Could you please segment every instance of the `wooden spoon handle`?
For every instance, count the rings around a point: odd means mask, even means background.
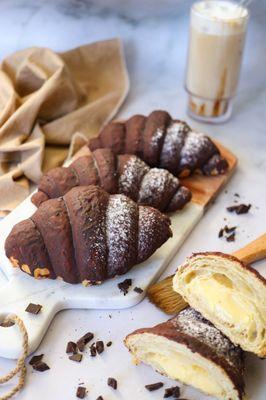
[[[251,263],[255,262],[264,258],[266,258],[266,234],[264,234],[259,237],[242,248],[234,252],[233,255],[238,258],[242,261],[247,263]]]

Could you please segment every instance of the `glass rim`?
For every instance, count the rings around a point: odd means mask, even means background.
[[[191,7],[191,12],[193,12],[193,14],[210,21],[222,23],[226,23],[231,21],[234,20],[239,21],[243,20],[247,20],[250,16],[249,9],[246,7],[241,6],[242,9],[246,11],[246,15],[240,16],[238,17],[234,17],[226,19],[222,18],[218,19],[219,18],[214,18],[204,14],[198,10],[196,10],[196,5],[202,3],[207,3],[212,2],[212,3],[216,2],[217,3],[226,2],[234,4],[237,6],[239,4],[235,1],[229,0],[199,0],[195,2],[194,2]]]

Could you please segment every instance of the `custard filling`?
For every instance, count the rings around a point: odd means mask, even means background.
[[[201,276],[197,278],[189,280],[186,285],[186,291],[191,293],[202,302],[204,301],[204,305],[208,312],[212,314],[216,314],[222,320],[228,324],[233,325],[241,331],[245,331],[249,338],[256,337],[256,326],[254,314],[254,306],[243,293],[234,288],[231,280],[222,274],[215,274],[210,276]]]
[[[186,384],[191,385],[202,391],[207,392],[211,395],[218,397],[222,395],[223,391],[222,387],[218,383],[208,371],[208,370],[197,364],[195,360],[189,358],[182,354],[176,352],[170,357],[168,357],[159,353],[148,353],[146,357],[146,361],[157,369],[162,373],[175,380],[179,380]]]

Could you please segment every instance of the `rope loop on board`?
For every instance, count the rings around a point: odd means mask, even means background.
[[[1,396],[0,394],[0,400],[7,400],[11,398],[24,387],[25,383],[26,373],[27,372],[25,363],[28,353],[29,344],[28,341],[28,335],[24,324],[22,320],[18,316],[14,315],[8,315],[2,323],[1,325],[7,328],[16,324],[19,328],[22,335],[22,345],[23,349],[21,355],[17,361],[16,366],[8,373],[4,376],[0,378],[0,384],[3,384],[11,380],[14,376],[18,375],[18,382],[16,386],[7,393]]]

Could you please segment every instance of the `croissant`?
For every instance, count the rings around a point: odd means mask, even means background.
[[[187,308],[181,312],[175,317],[154,327],[140,329],[128,335],[125,340],[125,344],[132,354],[136,363],[141,361],[151,366],[160,373],[170,378],[183,382],[196,388],[207,394],[222,400],[240,400],[244,398],[244,367],[243,352],[238,346],[234,346],[226,336],[225,336],[208,321],[201,316],[198,312],[191,308]]]
[[[228,337],[234,343],[240,345],[243,350],[249,351],[254,353],[261,357],[266,357],[266,280],[254,269],[241,262],[236,258],[227,254],[207,252],[195,254],[188,258],[184,264],[180,266],[174,278],[173,283],[174,290],[181,294],[189,304],[200,312]]]
[[[194,132],[185,122],[178,120],[173,120],[167,111],[154,111],[147,117],[140,115],[134,115],[125,122],[112,122],[108,124],[103,128],[98,137],[91,139],[88,144],[89,147],[92,151],[98,148],[110,148],[117,154],[134,154],[142,159],[149,165],[153,167],[165,168],[176,176],[182,177],[187,176],[197,170],[207,175],[215,175],[223,173],[227,170],[228,166],[227,162],[220,154],[219,150],[209,137],[201,133]]]
[[[182,208],[191,198],[191,192],[185,187],[180,184],[178,179],[166,170],[155,168],[151,168],[143,161],[134,155],[117,155],[113,153],[111,149],[98,149],[89,155],[81,157],[72,163],[68,168],[60,167],[51,170],[41,178],[38,188],[38,192],[32,196],[32,201],[37,207],[45,200],[62,196],[73,187],[80,185],[88,185],[95,184],[100,186],[110,194],[118,193],[126,195],[138,203],[152,206],[162,211],[166,212],[175,211]]]
[[[31,217],[15,225],[6,240],[5,245],[6,254],[13,265],[36,278],[60,278],[69,283],[95,284],[125,273],[134,265],[142,262],[152,255],[168,238],[172,236],[169,218],[150,206],[139,206],[130,199],[123,195],[110,195],[102,189],[96,186],[80,186],[69,190],[63,198],[51,199],[43,203]]]

